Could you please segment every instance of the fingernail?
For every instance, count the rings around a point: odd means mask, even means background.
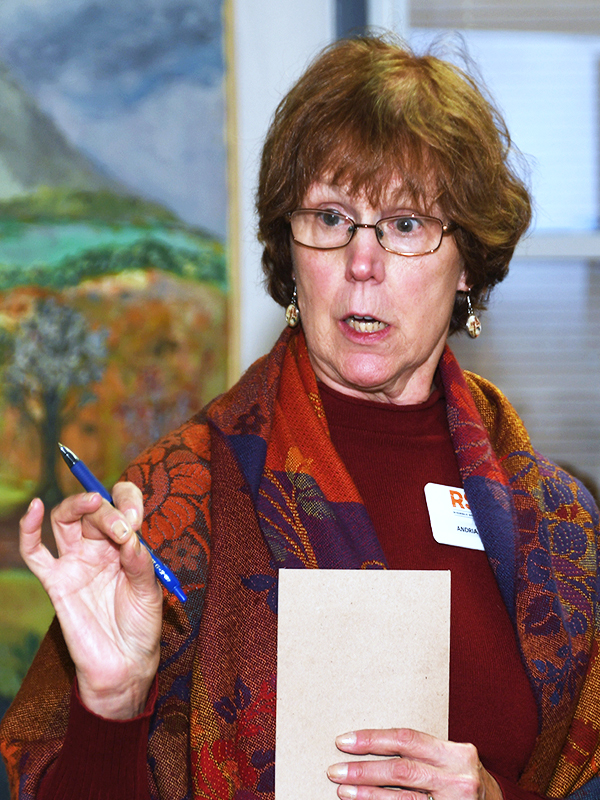
[[[139,524],[138,520],[138,516],[136,510],[132,508],[125,510],[125,515],[131,526],[135,531]]]
[[[348,767],[347,763],[340,763],[329,766],[327,772],[328,776],[333,779],[346,779],[348,772]]]
[[[130,529],[129,527],[123,520],[119,519],[112,524],[111,530],[115,537],[119,540],[123,540],[126,536]]]
[[[356,744],[357,740],[357,736],[355,732],[347,732],[336,737],[336,744],[343,746],[350,746]]]
[[[342,798],[346,798],[349,800],[354,800],[357,796],[357,792],[358,790],[356,786],[346,785],[341,785],[338,789],[338,796]]]

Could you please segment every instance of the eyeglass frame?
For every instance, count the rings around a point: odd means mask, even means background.
[[[394,215],[379,219],[375,224],[358,223],[349,216],[341,212],[330,209],[299,208],[285,214],[284,217],[290,226],[293,241],[304,247],[325,251],[339,249],[348,246],[359,228],[371,228],[375,230],[377,243],[387,252],[404,257],[418,257],[435,253],[441,246],[444,236],[453,232],[458,229],[459,225],[452,221],[445,223],[438,217],[417,213]],[[439,223],[441,227],[440,241],[436,247],[421,253],[400,253],[385,246],[377,235],[377,229],[380,223],[395,219],[422,219],[431,220]],[[322,212],[335,214],[351,222],[352,231],[347,242],[341,245],[326,247],[305,244],[297,240],[294,235],[291,221],[294,213],[303,211]]]

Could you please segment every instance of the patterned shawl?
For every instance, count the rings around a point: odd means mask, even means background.
[[[385,559],[358,492],[332,446],[303,334],[286,330],[269,356],[256,363],[233,389],[138,458],[126,473],[145,491],[145,537],[180,578],[189,598],[185,605],[166,595],[158,699],[148,745],[148,771],[152,797],[167,800],[269,800],[274,794],[277,576],[279,568],[385,568]],[[600,660],[598,656],[598,512],[583,486],[535,452],[515,411],[497,389],[479,377],[463,373],[447,348],[438,368],[446,396],[450,430],[467,498],[514,626],[539,709],[540,733],[521,784],[531,790],[563,798],[586,784],[574,797],[598,796],[597,777],[600,754]],[[2,723],[2,749],[17,798],[33,798],[39,777],[60,748],[68,714],[68,696],[74,672],[57,624],[53,624],[13,706]]]

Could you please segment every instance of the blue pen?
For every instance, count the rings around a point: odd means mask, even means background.
[[[67,447],[62,444],[58,443],[61,454],[68,467],[86,491],[97,492],[110,503],[114,505],[111,495],[83,462]],[[163,585],[171,592],[176,595],[181,602],[186,602],[187,598],[178,580],[171,570],[155,555],[138,532],[139,540],[149,552],[153,562],[156,575]]]

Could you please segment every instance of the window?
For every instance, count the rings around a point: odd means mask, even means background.
[[[595,486],[600,486],[600,236],[597,231],[599,214],[598,121],[600,22],[596,3],[573,3],[564,8],[553,2],[447,2],[440,0],[412,2],[409,41],[419,51],[435,40],[443,55],[452,58],[463,43],[504,115],[513,139],[528,161],[536,215],[531,235],[519,247],[508,278],[493,292],[489,309],[482,317],[483,334],[476,342],[458,335],[449,341],[462,366],[488,377],[505,392],[524,420],[535,447]],[[460,38],[445,28],[461,25]]]

